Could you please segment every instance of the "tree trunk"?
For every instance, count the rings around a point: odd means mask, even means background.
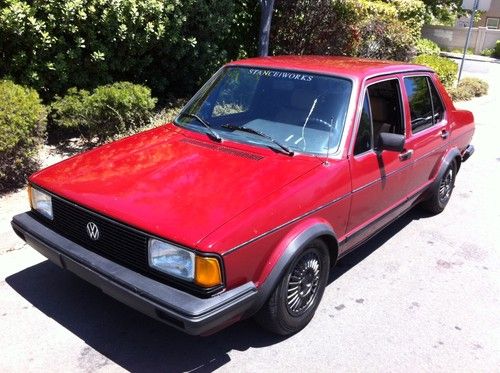
[[[274,0],[259,0],[261,7],[261,17],[259,39],[259,46],[258,50],[259,52],[259,56],[267,56],[269,49],[269,42],[271,23],[274,4]]]

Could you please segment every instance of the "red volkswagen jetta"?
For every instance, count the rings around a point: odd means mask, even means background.
[[[473,114],[456,108],[434,72],[425,67],[391,62],[333,57],[287,57],[253,58],[230,63],[219,70],[187,104],[172,123],[97,148],[35,173],[30,179],[31,211],[14,217],[11,225],[21,238],[52,261],[102,289],[106,293],[152,317],[191,334],[209,334],[240,319],[255,315],[258,321],[273,332],[286,335],[299,331],[310,321],[322,297],[329,273],[335,263],[417,203],[436,214],[443,210],[451,197],[457,171],[473,152],[470,142],[474,131]]]

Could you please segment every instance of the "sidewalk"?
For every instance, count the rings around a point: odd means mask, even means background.
[[[465,59],[465,60],[474,61],[485,62],[496,63],[500,64],[500,59],[489,57],[477,55],[470,54],[466,54]],[[462,59],[463,55],[463,54],[459,53],[455,53],[442,51],[440,54],[441,56],[446,57],[457,59]]]

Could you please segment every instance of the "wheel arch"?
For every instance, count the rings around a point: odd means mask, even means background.
[[[461,154],[458,148],[454,146],[454,148],[449,149],[447,153],[442,158],[440,163],[438,164],[434,173],[434,181],[431,185],[435,186],[443,176],[446,170],[454,160],[458,171],[460,167],[461,159]]]
[[[255,313],[265,303],[279,282],[293,260],[309,243],[316,239],[320,239],[327,245],[330,256],[330,262],[331,266],[336,263],[338,256],[338,242],[337,237],[333,229],[329,223],[323,220],[315,220],[306,221],[296,227],[289,232],[275,249],[269,258],[268,265],[263,270],[261,276],[263,279],[259,287],[259,300],[250,312]]]

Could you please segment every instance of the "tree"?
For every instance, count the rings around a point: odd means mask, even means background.
[[[428,19],[434,18],[440,21],[449,22],[451,18],[457,15],[460,15],[464,13],[461,8],[462,0],[422,0],[426,7],[426,11]]]
[[[269,49],[269,41],[271,25],[272,16],[274,5],[274,0],[259,0],[261,8],[261,18],[259,36],[259,49],[258,47],[259,56],[267,56]]]

